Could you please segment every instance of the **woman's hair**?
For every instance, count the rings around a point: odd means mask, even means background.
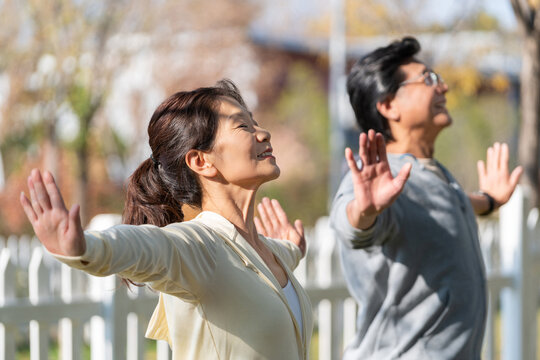
[[[411,61],[420,50],[420,43],[414,37],[406,37],[399,41],[395,41],[385,47],[378,48],[360,59],[353,66],[347,78],[347,89],[352,107],[355,113],[357,122],[363,132],[372,129],[383,134],[385,140],[393,140],[387,119],[378,112],[376,104],[394,96],[399,88],[399,84],[404,80],[405,74],[399,70],[400,66]]]
[[[175,93],[159,105],[153,115],[148,126],[149,144],[152,151],[151,157],[143,161],[130,177],[127,185],[125,205],[123,215],[123,223],[136,225],[143,224],[152,224],[161,227],[171,223],[184,221],[182,207],[183,203],[200,209],[202,198],[202,190],[196,174],[186,165],[185,156],[192,149],[207,151],[212,150],[218,127],[219,121],[218,110],[223,97],[233,98],[242,106],[246,107],[238,89],[232,81],[225,78],[212,87],[204,87],[189,91]]]

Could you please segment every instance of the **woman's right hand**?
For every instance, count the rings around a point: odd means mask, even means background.
[[[20,202],[38,238],[48,251],[54,254],[68,256],[79,256],[84,254],[86,249],[86,244],[80,218],[80,206],[74,205],[69,212],[65,205],[61,194],[51,173],[47,171],[42,176],[39,170],[33,169],[28,179],[28,183],[30,198],[29,200],[23,191],[20,196]]]
[[[395,178],[393,177],[387,160],[385,143],[382,134],[369,130],[367,134],[361,133],[359,139],[359,154],[362,164],[361,168],[359,169],[350,148],[345,149],[345,155],[352,177],[355,198],[347,205],[347,213],[348,219],[352,226],[361,229],[367,229],[375,222],[376,218],[383,210],[391,205],[403,189],[410,172],[412,164],[405,164]]]

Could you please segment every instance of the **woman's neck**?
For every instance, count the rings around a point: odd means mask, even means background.
[[[250,242],[256,242],[258,238],[257,231],[253,220],[254,214],[254,209],[256,190],[239,189],[235,191],[213,191],[210,193],[206,192],[203,194],[202,211],[211,211],[219,214],[231,222],[245,239]]]

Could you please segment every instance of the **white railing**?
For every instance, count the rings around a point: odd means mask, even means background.
[[[143,339],[146,326],[157,300],[157,295],[146,288],[133,287],[128,291],[116,277],[97,278],[72,269],[56,261],[42,249],[37,239],[26,237],[11,237],[0,241],[0,360],[16,359],[17,344],[28,343],[32,360],[47,359],[51,340],[57,342],[63,360],[81,358],[83,344],[90,348],[91,359],[143,359],[148,340]],[[500,221],[495,218],[480,220],[481,244],[487,271],[490,303],[484,353],[485,360],[501,359],[505,360],[536,359],[536,313],[540,285],[538,281],[539,275],[540,228],[537,208],[528,213],[522,191],[518,188],[511,201],[500,210]],[[297,269],[296,274],[309,293],[314,308],[316,341],[312,344],[312,358],[325,359],[340,359],[343,348],[351,339],[355,330],[356,306],[344,285],[334,237],[328,227],[327,218],[321,218],[315,227],[307,231],[309,246],[308,254]],[[156,346],[156,360],[170,359],[168,344],[159,341]]]

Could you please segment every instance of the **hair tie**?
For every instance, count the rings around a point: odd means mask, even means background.
[[[158,161],[153,157],[153,153],[152,155],[151,153],[150,158],[152,161],[155,167],[158,167],[160,165],[159,161]]]

